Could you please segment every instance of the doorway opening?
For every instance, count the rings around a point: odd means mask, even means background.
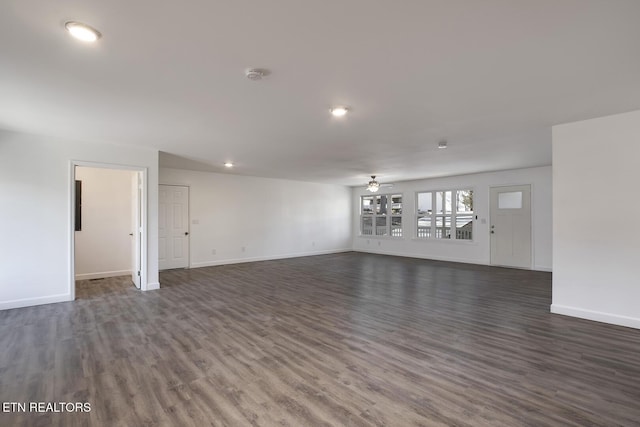
[[[102,291],[110,293],[118,289],[136,289],[146,290],[146,271],[147,261],[146,246],[147,234],[146,169],[119,165],[84,162],[72,162],[71,166],[70,253],[70,293],[73,300],[77,297],[86,297]]]

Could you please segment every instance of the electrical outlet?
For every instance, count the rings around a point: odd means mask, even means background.
[[[313,246],[315,246],[315,241],[312,241],[311,244]]]
[[[379,241],[377,242],[378,246],[381,246],[381,242]]]
[[[241,246],[241,252],[245,252],[246,250],[247,249],[243,246],[242,248]]]
[[[216,249],[212,249],[212,255],[216,255],[217,252]]]

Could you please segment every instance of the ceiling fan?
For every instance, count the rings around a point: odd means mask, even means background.
[[[376,176],[372,174],[371,179],[366,186],[366,190],[373,193],[377,192],[381,187],[393,187],[393,184],[380,184],[376,179],[375,180]]]

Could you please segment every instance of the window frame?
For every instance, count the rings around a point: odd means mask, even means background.
[[[458,212],[458,202],[459,192],[464,191],[468,191],[472,193],[472,204],[476,194],[475,187],[450,187],[452,188],[415,191],[415,196],[414,223],[415,229],[414,238],[421,241],[444,241],[449,242],[453,241],[469,243],[474,242],[477,215],[475,209],[471,211],[462,211]],[[471,239],[458,238],[457,218],[461,216],[471,216]],[[451,212],[447,213],[443,205],[443,212],[437,212],[437,197],[438,193],[445,193],[451,191]],[[419,202],[420,194],[431,193],[431,213],[419,213]],[[448,237],[437,237],[438,233],[438,220],[442,221],[442,229],[448,233]],[[429,228],[419,227],[419,221],[423,218],[429,218]],[[421,230],[429,230],[425,235],[421,235]],[[445,227],[448,221],[449,226]]]
[[[397,193],[376,193],[361,195],[359,201],[360,205],[359,226],[359,236],[369,238],[387,238],[400,239],[404,238],[405,231],[404,222],[404,194],[399,192]],[[386,213],[382,214],[378,213],[376,197],[382,197],[386,196],[387,200]],[[364,213],[364,198],[373,198],[372,209],[371,213]],[[365,218],[371,218],[371,226],[372,234],[365,234],[363,225]],[[394,197],[400,197],[400,214],[393,213]],[[379,235],[377,233],[378,227],[384,227],[385,234]],[[378,224],[378,218],[385,218],[385,222],[384,226]],[[394,226],[394,219],[399,219],[400,227]],[[400,230],[399,235],[394,235],[394,230]]]

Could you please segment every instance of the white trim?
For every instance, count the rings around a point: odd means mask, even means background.
[[[455,186],[448,189],[424,190],[416,190],[414,193],[414,205],[413,220],[414,232],[410,239],[418,241],[458,241],[468,243],[472,243],[476,242],[475,236],[478,228],[476,224],[478,216],[476,210],[472,211],[472,239],[457,239],[454,231],[453,237],[449,239],[445,239],[432,237],[418,237],[418,233],[419,229],[417,224],[419,215],[418,211],[419,203],[419,194],[424,193],[432,193],[432,214],[428,215],[423,214],[422,217],[429,217],[432,221],[432,231],[436,228],[437,217],[440,216],[442,217],[451,216],[451,224],[450,231],[457,230],[457,191],[470,191],[474,194],[472,198],[472,203],[476,193],[476,186],[466,186],[459,187]],[[435,209],[437,205],[436,192],[455,192],[455,200],[451,200],[452,206],[452,212],[449,214],[438,213]],[[462,211],[460,215],[466,215]]]
[[[143,290],[147,291],[156,290],[160,289],[160,283],[158,282],[154,282],[152,283],[148,283],[145,289]]]
[[[404,240],[408,240],[408,238],[404,236],[399,236],[377,235],[357,235],[359,236],[355,236],[355,238],[366,239],[373,239],[388,240],[393,241]]]
[[[131,270],[122,270],[118,271],[99,272],[93,273],[75,274],[75,280],[86,280],[106,278],[112,277],[125,276],[131,276],[132,272]]]
[[[585,319],[593,321],[640,329],[640,318],[635,318],[626,316],[622,316],[614,314],[595,311],[574,307],[552,304],[550,308],[551,313],[563,315]]]
[[[75,182],[76,178],[75,173],[76,162],[70,161],[69,177],[68,181],[70,186],[68,211],[67,218],[69,222],[68,227],[69,231],[68,250],[68,279],[69,277],[68,290],[69,300],[75,300],[75,222],[75,201],[76,197],[75,190],[76,189]]]
[[[420,242],[435,243],[439,244],[441,243],[465,245],[478,246],[479,244],[477,240],[453,239],[422,238],[414,237],[409,240],[415,242]]]
[[[141,201],[140,199],[141,219],[141,243],[140,254],[141,258],[140,263],[140,290],[144,291],[148,289],[149,284],[147,284],[148,272],[148,221],[149,223],[148,214],[149,210],[148,203],[148,187],[149,177],[148,168],[145,167],[138,170],[141,186]]]
[[[533,268],[534,272],[535,271],[552,272],[554,272],[553,271],[552,267],[535,265]]]
[[[189,268],[196,268],[231,264],[246,263],[251,262],[275,260],[311,256],[333,254],[348,252],[352,252],[353,248],[345,248],[343,249],[330,250],[322,251],[308,252],[292,254],[286,254],[270,256],[256,257],[247,258],[225,259],[217,261],[192,262]]]
[[[400,257],[420,259],[439,261],[451,262],[467,264],[478,265],[490,265],[486,263],[481,261],[471,262],[467,259],[461,259],[450,257],[442,257],[429,255],[425,255],[413,253],[405,253],[390,251],[377,251],[358,249],[353,249],[354,252],[368,253],[380,255],[396,256]]]
[[[536,267],[532,269],[507,266],[493,265],[485,261],[477,261],[473,262],[466,259],[460,259],[452,257],[442,257],[430,255],[425,255],[413,253],[406,253],[390,251],[377,251],[361,249],[351,249],[355,252],[394,256],[409,258],[421,259],[439,261],[452,262],[465,264],[489,266],[499,268],[524,269],[524,270],[533,271],[552,272],[551,268],[545,267]],[[474,242],[473,244],[478,244]]]
[[[40,305],[63,302],[74,301],[70,294],[59,294],[57,295],[46,296],[42,297],[28,298],[0,302],[0,310],[4,310],[18,308]]]
[[[405,228],[404,223],[405,218],[404,213],[394,215],[391,213],[383,215],[376,213],[376,207],[374,203],[374,206],[372,214],[363,215],[363,197],[373,197],[375,202],[375,196],[386,196],[391,199],[390,207],[389,209],[392,213],[393,205],[393,196],[399,195],[401,198],[402,212],[404,212],[404,192],[380,193],[372,193],[371,192],[359,196],[358,221],[358,237],[368,237],[369,235],[362,234],[362,220],[365,216],[372,218],[372,232],[377,230],[376,218],[381,217],[386,217],[386,226],[385,224],[386,231],[390,234],[382,236],[375,235],[376,238],[399,239],[404,239],[406,236],[391,236],[391,230],[393,217],[400,217],[402,220],[402,227],[401,229],[404,235]]]
[[[140,174],[142,190],[141,193],[141,235],[141,290],[147,290],[148,286],[152,286],[155,284],[147,284],[148,254],[148,187],[149,171],[147,167],[142,167],[130,165],[114,164],[95,162],[76,160],[70,160],[69,165],[69,184],[68,225],[69,234],[68,247],[69,260],[68,261],[68,275],[69,279],[68,288],[69,301],[75,300],[75,229],[74,225],[75,205],[75,172],[76,166],[82,167],[101,168],[132,171]]]

